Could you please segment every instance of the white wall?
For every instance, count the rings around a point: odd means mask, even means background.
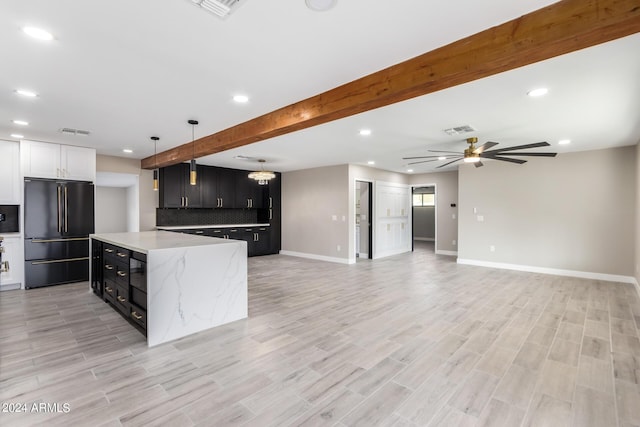
[[[98,172],[108,172],[138,175],[138,213],[139,231],[154,230],[156,225],[156,209],[158,206],[158,192],[153,190],[153,171],[141,169],[139,160],[120,157],[98,155],[96,159],[96,168]],[[131,219],[129,224],[135,224],[135,220]]]
[[[409,179],[410,186],[427,186],[434,185],[436,188],[436,212],[437,228],[435,244],[437,253],[454,255],[458,249],[457,243],[458,239],[458,171],[450,171],[448,172],[443,172],[411,175]],[[456,204],[456,207],[451,207],[451,204]]]
[[[126,209],[124,209],[127,205],[127,189],[120,187],[108,187],[96,186],[95,217],[95,233],[125,232],[128,231],[127,221],[128,213]]]
[[[629,184],[636,182],[635,171],[637,159],[635,146],[610,149],[562,154],[554,158],[533,158],[527,164],[520,165],[488,160],[484,167],[476,168],[471,165],[461,165],[459,169],[459,260],[470,260],[630,277],[634,274],[634,236],[629,231],[636,227],[635,208],[636,186]],[[495,246],[495,252],[490,252],[490,246]],[[478,214],[485,220],[479,223]]]

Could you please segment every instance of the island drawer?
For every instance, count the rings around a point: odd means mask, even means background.
[[[115,278],[118,283],[119,284],[124,287],[127,287],[129,283],[129,265],[118,262],[115,265]]]
[[[109,280],[105,280],[104,285],[104,296],[105,300],[107,300],[115,304],[116,299],[116,289],[117,287],[115,283]]]
[[[122,313],[129,314],[129,301],[128,290],[123,287],[118,285],[115,289],[116,294],[115,297],[115,305]]]
[[[103,250],[106,258],[112,258],[117,259],[123,262],[128,262],[130,255],[131,250],[125,249],[111,244],[103,243]]]
[[[130,318],[136,323],[146,330],[147,326],[147,315],[146,311],[140,308],[133,304],[130,304]]]

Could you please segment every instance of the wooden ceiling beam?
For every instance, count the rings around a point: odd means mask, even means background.
[[[146,158],[141,161],[142,168],[149,169],[167,166],[192,159],[194,151],[197,158],[275,137],[448,88],[640,32],[640,0],[564,0],[544,8],[374,73],[359,79],[213,134]]]

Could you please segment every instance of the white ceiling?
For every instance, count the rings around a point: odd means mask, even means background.
[[[45,0],[3,0],[0,9],[0,55],[4,62],[0,82],[0,139],[12,139],[9,134],[19,132],[29,139],[95,147],[100,154],[139,158],[153,154],[152,134],[160,136],[159,151],[191,141],[190,119],[197,119],[196,138],[208,135],[345,83],[553,3],[549,1],[467,0],[418,0],[389,3],[366,0],[339,0],[336,7],[326,12],[312,12],[302,0],[247,0],[225,21],[192,5],[190,0],[113,0],[109,1]],[[558,139],[571,138],[570,146],[552,147],[559,152],[636,144],[640,134],[640,54],[640,33],[636,35],[394,105],[200,159],[200,163],[250,169],[256,164],[232,158],[237,155],[267,159],[267,168],[283,171],[335,164],[376,162],[376,167],[399,172],[407,171],[405,156],[426,155],[428,149],[461,150],[467,145],[458,137],[447,136],[442,129],[470,123],[479,131],[469,135],[502,143],[496,148],[545,140],[555,145]],[[56,39],[48,43],[29,38],[19,30],[26,25],[40,26],[52,32]],[[57,131],[65,126],[90,131],[91,136],[67,136]],[[526,91],[539,86],[549,87],[549,95],[535,99],[526,96]],[[26,99],[13,92],[22,87],[40,93],[36,99]],[[230,99],[238,92],[252,97],[248,104],[236,104]],[[413,166],[415,173],[432,171],[438,162]],[[19,128],[10,122],[15,118],[30,121],[29,127]],[[357,131],[365,127],[372,130],[372,136],[362,138]],[[123,154],[122,148],[134,149],[133,155]]]

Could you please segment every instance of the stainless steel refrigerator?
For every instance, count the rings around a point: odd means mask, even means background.
[[[89,234],[94,233],[94,186],[91,182],[50,180],[25,178],[24,193],[25,270],[25,288],[33,288],[88,280],[90,256],[89,251]]]

